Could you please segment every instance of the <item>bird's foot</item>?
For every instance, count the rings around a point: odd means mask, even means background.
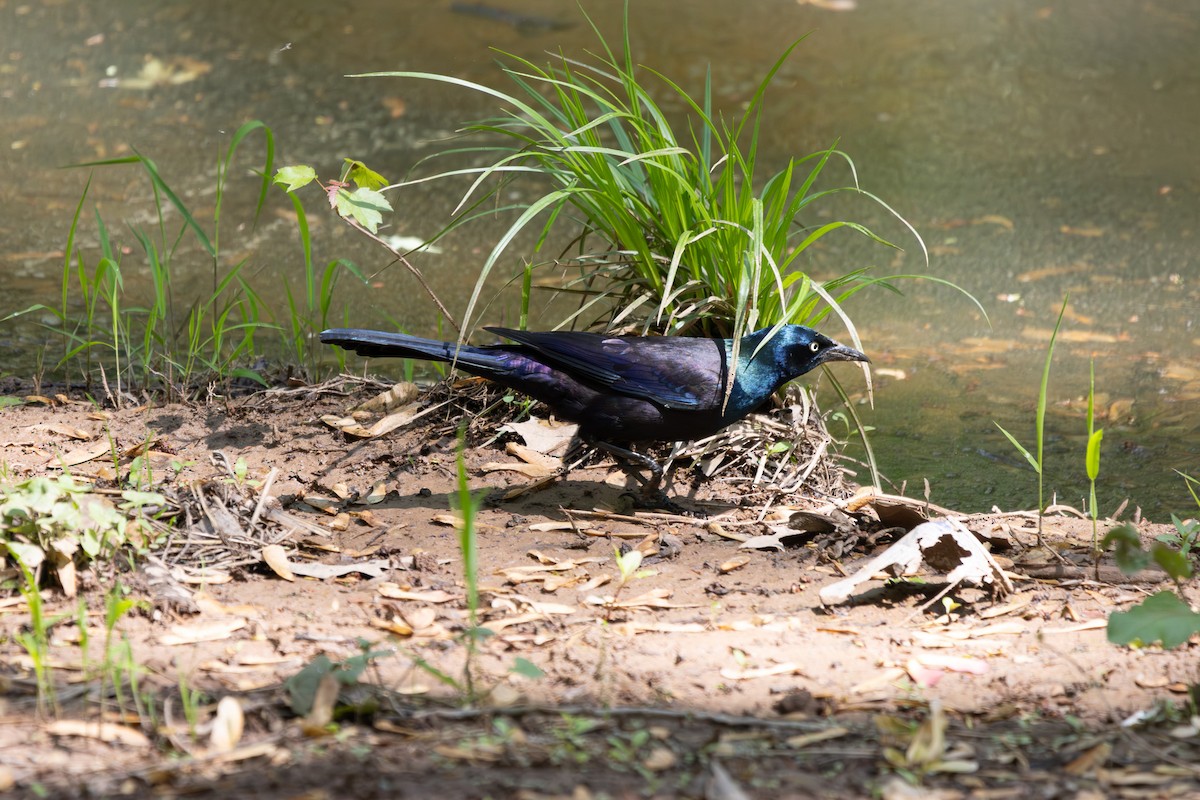
[[[631,497],[634,508],[644,510],[659,511],[706,520],[707,515],[704,511],[697,509],[691,509],[680,505],[668,497],[665,492],[657,491],[635,493],[631,492],[625,493]]]

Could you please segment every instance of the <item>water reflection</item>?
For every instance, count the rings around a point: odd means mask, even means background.
[[[711,62],[718,102],[738,109],[774,56],[801,33],[813,32],[776,79],[764,132],[767,152],[778,160],[839,142],[854,158],[865,187],[887,199],[924,234],[932,255],[926,266],[903,231],[869,205],[840,208],[907,246],[900,255],[848,237],[823,245],[811,266],[820,275],[874,263],[877,273],[926,272],[955,281],[985,302],[991,324],[948,289],[907,282],[902,299],[880,292],[857,296],[850,305],[876,364],[896,371],[881,379],[874,412],[866,410],[885,471],[901,482],[929,478],[936,501],[967,508],[1033,503],[1032,478],[991,423],[995,419],[1029,442],[1044,340],[1065,294],[1072,302],[1053,380],[1048,483],[1068,503],[1084,496],[1081,398],[1089,359],[1095,357],[1107,428],[1100,486],[1105,511],[1128,495],[1159,518],[1191,502],[1169,468],[1200,472],[1200,437],[1192,405],[1200,396],[1196,237],[1200,164],[1191,140],[1200,123],[1200,19],[1191,0],[1082,4],[981,0],[874,0],[844,14],[786,0],[744,2],[635,0],[633,46],[639,59],[697,89]],[[493,111],[479,95],[418,82],[347,80],[347,72],[419,68],[499,84],[489,45],[538,59],[546,49],[580,53],[596,41],[573,7],[547,0],[491,0],[489,7],[572,26],[539,25],[456,11],[450,2],[363,0],[348,7],[311,2],[196,3],[143,0],[70,5],[34,0],[0,5],[0,138],[10,179],[0,186],[0,227],[7,243],[0,272],[1,313],[56,298],[67,224],[88,176],[58,165],[139,152],[150,154],[193,207],[211,211],[216,155],[243,121],[262,118],[277,132],[283,162],[308,162],[334,173],[344,154],[362,158],[387,174],[401,175],[463,122]],[[343,288],[357,322],[394,320],[417,332],[433,332],[436,322],[428,306],[397,268],[378,273],[386,259],[312,205],[318,260],[349,257],[373,275],[373,286]],[[294,280],[301,255],[285,202],[278,197],[253,231],[248,220],[254,177],[236,178],[246,198],[228,210],[225,243],[263,279]],[[462,306],[473,271],[503,225],[482,224],[420,263],[439,293]],[[111,225],[147,223],[152,194],[133,170],[99,171],[90,197]],[[422,187],[397,198],[396,233],[423,237],[435,232],[456,198]],[[26,369],[45,332],[28,324],[0,328],[0,356],[9,371]],[[589,3],[598,25],[611,37],[619,30],[619,3]],[[197,258],[196,287],[210,280],[211,265]]]

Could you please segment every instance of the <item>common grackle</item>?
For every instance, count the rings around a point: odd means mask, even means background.
[[[640,442],[693,440],[709,436],[759,408],[780,386],[828,361],[870,361],[862,352],[840,344],[806,326],[785,325],[759,349],[769,330],[763,329],[741,339],[731,392],[725,398],[734,341],[709,338],[643,336],[613,336],[581,332],[532,332],[490,327],[486,329],[516,344],[470,346],[366,329],[329,329],[320,334],[321,341],[355,351],[362,356],[414,358],[454,363],[458,368],[528,395],[548,405],[559,417],[579,424],[578,439],[628,461],[635,461],[650,469],[653,477],[648,482],[631,472],[644,486],[647,499],[657,493],[662,477],[661,467],[648,457],[620,445]]]

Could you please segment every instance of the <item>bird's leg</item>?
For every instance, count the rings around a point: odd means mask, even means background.
[[[635,505],[650,509],[662,509],[674,513],[691,516],[704,516],[703,513],[691,511],[682,507],[670,499],[661,487],[664,475],[661,465],[655,460],[644,454],[606,442],[594,441],[592,445],[613,455],[624,472],[632,477],[640,484],[642,490],[640,496],[635,496]],[[643,477],[634,464],[643,465],[652,474],[648,480]]]
[[[663,478],[663,469],[655,460],[644,454],[603,441],[594,441],[593,446],[609,453],[615,457],[622,469],[642,486],[643,492],[647,497],[654,493],[658,492]],[[633,462],[641,465],[650,471],[651,477],[647,482],[634,466]]]

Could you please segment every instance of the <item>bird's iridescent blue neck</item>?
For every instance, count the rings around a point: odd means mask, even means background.
[[[768,331],[764,329],[748,335],[742,338],[734,372],[734,385],[722,418],[732,420],[740,419],[757,408],[771,396],[787,379],[775,354],[782,341],[779,335],[760,350],[759,344]],[[733,363],[733,340],[726,340],[725,345],[727,364]]]

